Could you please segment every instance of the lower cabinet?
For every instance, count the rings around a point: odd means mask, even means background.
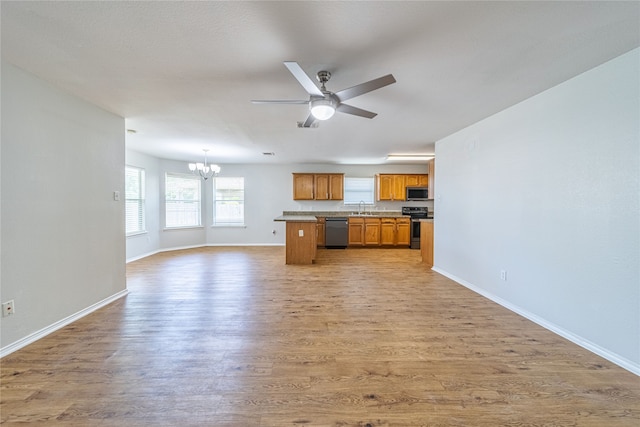
[[[381,245],[386,246],[392,246],[396,244],[396,218],[381,218],[381,226],[380,241]]]
[[[325,237],[326,223],[326,219],[323,217],[319,217],[317,218],[316,229],[316,238],[317,246],[320,247],[324,247],[325,245]]]
[[[409,217],[395,218],[391,217],[377,218],[349,217],[349,246],[363,246],[367,247],[382,246],[410,246],[410,229],[411,225]]]
[[[411,222],[410,218],[396,218],[396,245],[401,246],[410,246],[411,240]]]
[[[381,222],[380,218],[373,218],[351,217],[349,219],[349,235],[348,242],[349,246],[380,246],[380,230]]]
[[[364,241],[364,246],[380,246],[380,236],[381,218],[365,218]]]
[[[358,217],[350,217],[348,220],[348,246],[364,246],[364,218]]]
[[[411,222],[410,218],[383,218],[381,225],[381,246],[410,246],[410,232]]]

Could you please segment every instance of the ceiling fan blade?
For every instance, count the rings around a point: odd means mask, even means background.
[[[339,91],[334,94],[342,101],[350,99],[383,87],[396,82],[396,81],[392,74],[387,75],[352,87]]]
[[[337,106],[336,110],[340,112],[354,115],[371,119],[375,117],[378,114],[372,112],[355,107],[345,104],[341,103]]]
[[[325,95],[322,92],[311,79],[302,69],[297,62],[291,61],[285,61],[284,64],[298,81],[310,95],[323,96]]]
[[[298,127],[301,128],[306,128],[317,127],[317,125],[315,117],[310,113],[304,122],[298,122]]]
[[[251,103],[256,104],[308,104],[310,100],[251,100]]]

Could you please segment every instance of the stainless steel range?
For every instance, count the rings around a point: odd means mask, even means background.
[[[428,218],[428,207],[422,207],[409,206],[405,207],[402,207],[402,214],[405,215],[410,216],[411,220],[411,231],[410,248],[415,249],[420,249],[420,219]]]

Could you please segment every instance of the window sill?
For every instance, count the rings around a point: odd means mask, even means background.
[[[202,226],[184,226],[182,227],[166,227],[162,230],[165,231],[185,230],[194,229],[204,229],[204,227]]]
[[[135,237],[148,234],[148,231],[144,230],[146,231],[135,232],[127,234],[126,235],[127,238],[131,237]]]
[[[211,228],[246,228],[246,225],[244,224],[215,224],[211,225]]]

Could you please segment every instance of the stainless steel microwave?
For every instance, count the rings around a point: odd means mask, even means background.
[[[421,201],[428,200],[428,187],[406,187],[406,201]]]

